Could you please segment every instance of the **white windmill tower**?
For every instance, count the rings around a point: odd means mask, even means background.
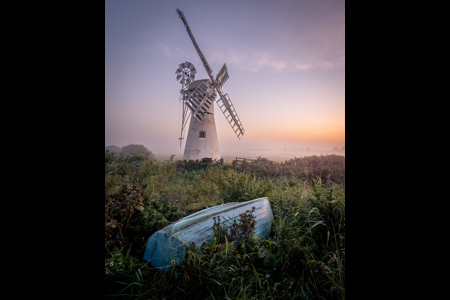
[[[188,62],[182,63],[176,71],[177,79],[182,85],[180,100],[183,104],[180,144],[183,138],[183,131],[190,116],[194,116],[191,118],[183,159],[186,160],[202,160],[203,158],[220,159],[220,153],[214,115],[214,102],[218,93],[217,103],[219,107],[239,139],[244,135],[244,129],[241,123],[228,94],[223,94],[221,88],[229,77],[225,63],[215,78],[209,65],[197,44],[182,11],[177,8],[177,13],[183,22],[190,37],[210,78],[211,79],[198,80],[194,81],[196,71],[194,65]]]

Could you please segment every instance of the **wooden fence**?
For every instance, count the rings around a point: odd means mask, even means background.
[[[235,157],[237,158],[233,161],[236,161],[238,163],[243,163],[245,161],[251,162],[255,162],[259,161],[257,159],[253,159],[243,158]]]

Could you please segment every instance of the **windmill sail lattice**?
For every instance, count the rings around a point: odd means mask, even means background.
[[[225,63],[220,70],[216,77],[216,83],[218,83],[221,88],[227,80],[229,79],[228,71]]]
[[[214,87],[208,86],[202,82],[198,86],[187,100],[186,104],[189,108],[194,116],[201,122],[203,118],[207,112],[210,106],[213,105],[216,95],[214,92]]]
[[[235,133],[238,136],[239,140],[243,134],[244,130],[237,114],[232,103],[228,96],[228,94],[224,94],[222,98],[220,98],[217,102],[219,107],[229,123]],[[222,103],[218,102],[222,100]]]

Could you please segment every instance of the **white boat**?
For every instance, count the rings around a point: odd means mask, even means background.
[[[185,248],[184,245],[194,242],[196,246],[200,247],[202,243],[211,241],[213,234],[214,217],[221,217],[221,225],[225,221],[229,227],[233,221],[241,219],[239,215],[247,211],[251,211],[253,206],[255,209],[253,213],[256,222],[254,235],[262,239],[267,238],[270,234],[270,230],[273,219],[273,215],[268,198],[264,197],[248,201],[228,203],[205,209],[189,215],[154,233],[148,240],[144,254],[143,259],[150,262],[154,267],[158,267],[166,270],[173,258],[177,263],[181,263],[184,259]]]

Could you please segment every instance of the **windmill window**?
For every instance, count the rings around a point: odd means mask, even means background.
[[[205,135],[205,131],[200,131],[199,134],[199,138],[205,138],[206,136]]]

